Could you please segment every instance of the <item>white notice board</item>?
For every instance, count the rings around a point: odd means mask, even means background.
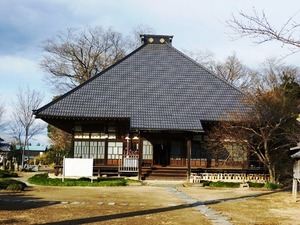
[[[92,177],[93,175],[93,159],[85,158],[64,158],[63,172],[63,176],[66,177]]]

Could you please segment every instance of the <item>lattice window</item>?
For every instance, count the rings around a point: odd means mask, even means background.
[[[148,141],[143,141],[143,159],[152,160],[153,158],[153,145]]]
[[[108,154],[107,158],[110,159],[118,159],[122,156],[123,150],[123,142],[108,142]]]
[[[93,141],[95,142],[90,142],[90,157],[96,159],[104,159],[105,155],[105,142],[97,141]]]
[[[87,158],[104,159],[105,143],[106,142],[96,141],[75,141],[74,144],[74,157],[77,158]]]

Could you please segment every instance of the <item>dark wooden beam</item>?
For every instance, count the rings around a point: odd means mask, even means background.
[[[191,175],[191,157],[192,143],[192,139],[188,139],[187,142],[187,157],[188,161],[187,165],[188,163],[187,167],[188,169],[187,180],[188,182]]]
[[[143,156],[143,141],[141,136],[139,133],[138,148],[139,148],[138,151],[139,155],[138,168],[138,179],[141,180],[142,178],[142,162],[143,158],[142,160]]]

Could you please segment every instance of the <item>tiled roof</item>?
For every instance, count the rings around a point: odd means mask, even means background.
[[[41,108],[35,112],[36,116],[41,118],[46,117],[96,118],[129,118],[130,122],[131,128],[142,129],[187,130],[202,130],[201,121],[218,121],[228,113],[238,110],[242,111],[246,109],[241,102],[243,95],[240,91],[189,58],[177,50],[168,43],[161,44],[153,43],[149,43],[142,46],[117,63],[76,88],[67,93],[51,103]]]

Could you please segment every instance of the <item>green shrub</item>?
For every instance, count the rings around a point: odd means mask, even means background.
[[[204,184],[203,185],[203,187],[211,185],[209,184],[212,183],[211,181],[203,180],[202,179],[200,183]]]
[[[215,188],[236,188],[240,187],[240,183],[230,182],[225,182],[219,181],[215,182],[203,180],[201,182],[203,185],[203,187],[207,186]],[[273,189],[277,189],[282,188],[282,185],[278,184],[270,183],[256,183],[248,182],[249,186],[249,187],[254,188],[262,188]]]
[[[62,178],[49,178],[47,173],[42,173],[44,174],[37,174],[28,179],[28,182],[32,184],[47,186],[126,186],[128,181],[124,179],[119,178],[117,179],[109,179],[111,178],[104,179],[94,180],[91,183],[91,179],[85,177],[77,179],[73,179],[65,178],[63,183]]]
[[[270,189],[275,190],[273,189],[278,189],[282,188],[282,185],[273,183],[265,183],[264,186],[264,188]]]
[[[12,191],[23,191],[24,190],[24,186],[20,183],[12,183],[8,185],[6,189]]]
[[[16,173],[12,173],[8,171],[4,170],[0,170],[0,178],[16,177],[18,177],[18,174]]]
[[[12,187],[9,187],[13,189],[13,185],[23,186],[21,187],[23,188],[17,188],[23,190],[24,190],[27,185],[24,183],[23,182],[11,179],[4,179],[0,180],[0,189],[8,189],[9,186],[12,185]]]
[[[28,179],[28,182],[34,184],[43,185],[46,181],[47,183],[48,174],[46,173],[40,173],[42,174],[37,174],[33,176]]]
[[[219,187],[226,188],[238,188],[240,185],[240,183],[230,182],[224,182],[218,181],[216,182],[211,182],[209,185],[209,187],[216,187],[221,188]]]
[[[82,177],[77,180],[79,181],[87,181],[91,182],[91,179],[86,177]]]
[[[249,182],[248,181],[249,187],[254,188],[263,188],[265,184],[263,183],[257,183]]]

